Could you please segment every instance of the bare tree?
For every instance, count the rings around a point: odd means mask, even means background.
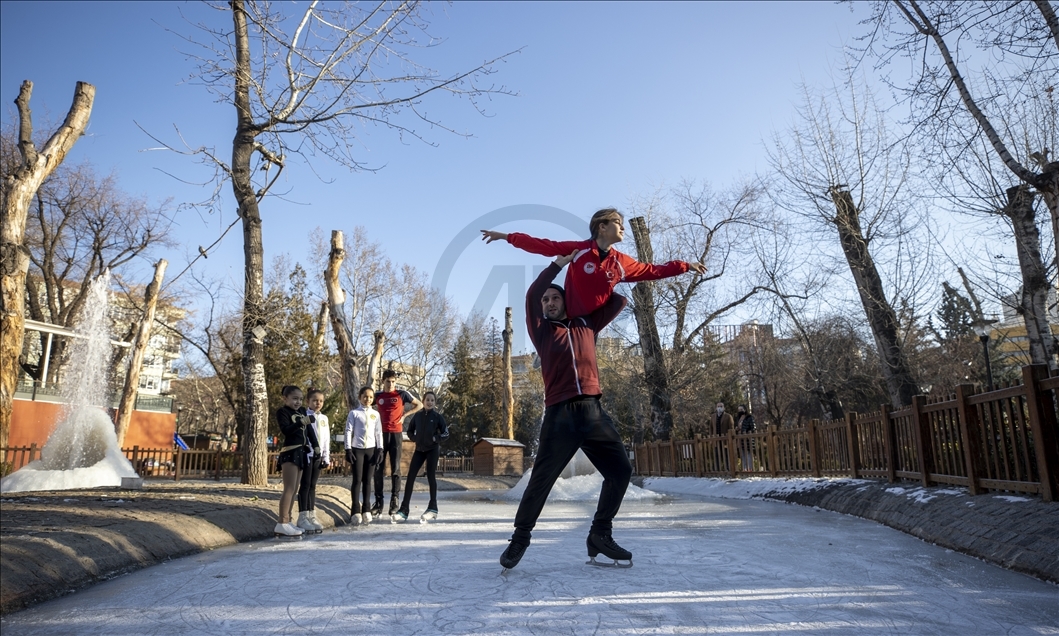
[[[872,252],[885,253],[885,241],[897,244],[896,255],[908,250],[909,226],[917,207],[906,194],[910,156],[888,133],[885,119],[869,91],[861,91],[851,80],[844,89],[837,88],[823,96],[814,96],[807,90],[798,123],[789,130],[787,139],[776,138],[768,159],[778,180],[770,192],[779,206],[814,222],[837,238],[873,335],[893,407],[908,405],[919,390],[910,368],[901,335],[901,325]],[[891,290],[900,288],[892,279]]]
[[[136,395],[139,384],[140,369],[143,361],[143,357],[150,340],[161,284],[168,262],[162,258],[156,265],[153,279],[146,289],[143,314],[136,323],[136,331],[133,341],[118,409],[118,418],[115,424],[118,447],[122,447],[132,416],[132,412],[135,407]]]
[[[1056,345],[1048,324],[1045,299],[1052,284],[1042,256],[1034,200],[1039,194],[1049,211],[1053,248],[1052,267],[1059,265],[1059,164],[1052,155],[1057,143],[1054,91],[1059,69],[1059,27],[1052,4],[1046,0],[1030,2],[977,3],[936,0],[898,0],[876,3],[870,22],[874,25],[866,48],[884,64],[899,56],[914,60],[913,75],[907,83],[887,79],[906,96],[912,109],[909,119],[929,152],[925,154],[939,176],[939,189],[961,204],[974,208],[981,201],[990,213],[1007,215],[1015,240],[1022,287],[1018,310],[1025,322],[1032,361],[1057,368]]]
[[[379,124],[416,137],[421,135],[398,116],[406,112],[428,124],[444,127],[424,114],[419,105],[432,93],[449,93],[474,98],[500,89],[478,86],[475,81],[491,72],[491,62],[445,77],[416,64],[409,55],[426,26],[417,2],[379,3],[365,9],[355,4],[325,5],[314,0],[296,19],[282,14],[278,4],[235,0],[217,9],[230,12],[233,30],[202,27],[214,40],[200,60],[198,76],[236,109],[237,121],[230,163],[208,149],[200,150],[231,182],[242,224],[245,265],[242,364],[246,388],[248,421],[244,483],[266,484],[267,392],[261,336],[263,325],[263,255],[260,204],[294,154],[321,154],[353,169],[364,168],[350,143],[359,124]],[[331,317],[336,337],[347,328],[336,325],[336,303],[331,302]]]
[[[16,102],[20,120],[18,140],[21,161],[17,168],[3,175],[2,190],[2,219],[0,223],[0,351],[5,352],[0,358],[0,450],[7,447],[10,430],[14,394],[18,376],[18,352],[22,351],[25,315],[25,286],[30,260],[24,241],[28,211],[33,198],[44,181],[63,161],[88,124],[96,87],[83,82],[77,83],[72,104],[63,123],[51,136],[39,152],[34,140],[30,101],[33,84],[27,80],[22,83]]]

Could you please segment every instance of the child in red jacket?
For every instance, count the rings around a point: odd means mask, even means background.
[[[583,241],[556,241],[536,238],[520,233],[505,233],[481,229],[483,239],[488,243],[499,240],[506,240],[515,247],[531,253],[552,257],[566,256],[574,251],[578,251],[567,271],[565,286],[566,310],[571,318],[587,315],[603,306],[619,282],[632,282],[656,280],[676,276],[692,270],[700,274],[705,273],[706,267],[697,262],[671,261],[661,265],[645,264],[611,247],[624,238],[624,218],[615,208],[598,210],[592,217],[589,225],[591,238]]]

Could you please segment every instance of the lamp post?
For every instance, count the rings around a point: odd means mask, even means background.
[[[987,384],[985,389],[990,392],[993,388],[993,379],[988,344],[993,323],[998,322],[995,320],[989,320],[983,319],[973,323],[972,328],[979,338],[983,346],[983,352],[985,363]]]

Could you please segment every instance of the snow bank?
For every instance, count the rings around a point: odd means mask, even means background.
[[[596,472],[591,474],[558,479],[548,496],[548,501],[593,501],[598,499],[603,481],[603,476]],[[532,469],[527,471],[520,481],[508,491],[499,494],[498,499],[517,501],[521,499],[532,473]],[[660,497],[657,493],[642,489],[630,484],[625,495],[624,500],[636,500],[653,499]]]
[[[855,484],[871,482],[846,478],[755,478],[733,479],[678,477],[650,477],[644,479],[644,488],[661,493],[732,499],[748,499],[774,495],[780,495],[817,489],[840,483]]]
[[[64,470],[45,470],[40,460],[34,461],[0,481],[0,492],[6,493],[11,492],[79,489],[107,486],[120,486],[122,477],[138,477],[131,464],[122,454],[114,449],[108,449],[104,458],[93,466]]]

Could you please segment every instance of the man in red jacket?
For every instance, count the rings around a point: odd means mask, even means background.
[[[549,257],[557,257],[576,252],[572,263],[568,269],[565,282],[566,312],[571,317],[585,316],[602,307],[618,283],[656,280],[676,276],[692,270],[700,274],[706,273],[705,266],[697,262],[689,263],[677,260],[660,265],[645,264],[611,247],[624,239],[624,218],[615,208],[606,208],[596,212],[590,221],[591,239],[580,241],[556,241],[536,238],[520,233],[505,233],[482,229],[482,239],[489,243],[502,239],[524,251]]]
[[[622,295],[612,294],[601,307],[586,316],[571,318],[566,313],[563,288],[553,283],[561,268],[573,260],[576,252],[559,258],[541,273],[526,294],[527,329],[540,358],[545,390],[545,411],[540,433],[538,452],[515,518],[515,531],[499,562],[506,570],[516,566],[530,543],[531,533],[556,480],[580,447],[604,478],[597,509],[586,543],[592,564],[600,552],[616,561],[631,561],[631,553],[617,545],[611,537],[612,525],[630,480],[632,469],[626,450],[611,418],[601,407],[595,342],[597,334],[621,312],[627,301]]]

